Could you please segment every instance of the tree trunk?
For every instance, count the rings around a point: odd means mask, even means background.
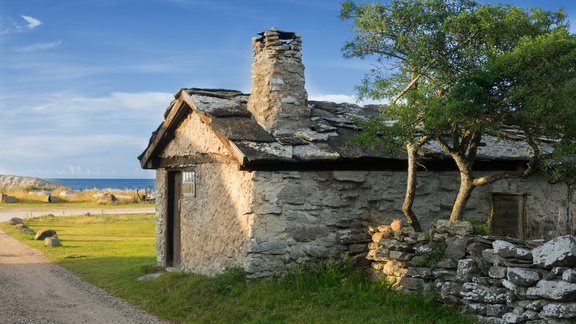
[[[416,174],[417,169],[416,160],[416,155],[417,151],[414,144],[407,143],[407,147],[408,161],[408,165],[407,188],[405,198],[402,208],[403,212],[406,217],[408,221],[417,232],[422,232],[421,226],[418,219],[412,209],[413,203],[414,201],[417,183]]]
[[[460,187],[457,196],[455,200],[450,218],[450,221],[454,221],[459,220],[460,217],[465,208],[468,201],[475,186],[473,181],[474,181],[472,174],[471,165],[464,158],[457,156],[459,157],[454,157],[460,171],[461,179]]]

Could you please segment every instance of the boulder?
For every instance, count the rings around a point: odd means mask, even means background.
[[[59,246],[61,245],[59,239],[55,237],[46,237],[45,240],[45,245],[48,246],[52,246],[54,247]]]
[[[109,193],[98,193],[93,196],[93,197],[96,201],[100,202],[104,202],[117,203],[118,201],[118,199],[113,194]]]
[[[48,237],[52,237],[57,235],[56,231],[49,229],[44,229],[37,232],[35,238],[33,239],[38,240],[42,240]]]
[[[447,233],[451,235],[460,235],[464,236],[472,234],[473,230],[473,227],[471,223],[466,221],[459,221],[441,220],[437,221],[436,229],[438,232]]]
[[[10,196],[3,194],[1,196],[1,201],[5,203],[14,203],[18,202],[18,200],[17,198],[13,196]]]
[[[17,217],[15,217],[11,218],[8,222],[11,226],[12,225],[24,224],[22,220],[23,219],[21,219]]]
[[[24,224],[16,224],[15,227],[19,229],[22,229],[27,228],[29,227]]]
[[[21,230],[20,229],[20,233],[33,233],[35,232],[31,229],[29,228],[25,228]]]
[[[533,258],[533,263],[543,268],[549,269],[555,267],[565,267],[576,268],[576,238],[573,236],[567,235],[558,237],[536,248],[532,252]]]
[[[59,200],[58,197],[53,196],[49,195],[45,196],[42,199],[43,202],[51,203],[52,202],[57,202]]]

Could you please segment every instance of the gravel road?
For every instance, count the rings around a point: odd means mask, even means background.
[[[143,311],[131,307],[120,299],[114,297],[102,290],[83,281],[63,268],[47,260],[41,252],[31,249],[0,231],[0,323],[18,324],[23,323],[62,324],[75,323],[135,323],[162,323],[162,322]]]

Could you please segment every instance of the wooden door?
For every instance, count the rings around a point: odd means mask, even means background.
[[[173,267],[179,269],[181,260],[180,222],[182,189],[182,173],[178,171],[168,173],[168,200],[166,226],[166,267]]]
[[[527,194],[523,193],[492,193],[492,210],[493,214],[491,222],[492,228],[495,232],[498,232],[502,235],[521,239],[525,239],[527,235],[528,224],[527,217]]]

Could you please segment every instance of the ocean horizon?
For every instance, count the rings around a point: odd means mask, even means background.
[[[152,190],[155,191],[155,179],[108,179],[86,178],[51,178],[45,180],[56,181],[74,190],[83,190],[96,189],[100,190],[109,189],[132,190],[143,190],[148,186],[152,187]]]

